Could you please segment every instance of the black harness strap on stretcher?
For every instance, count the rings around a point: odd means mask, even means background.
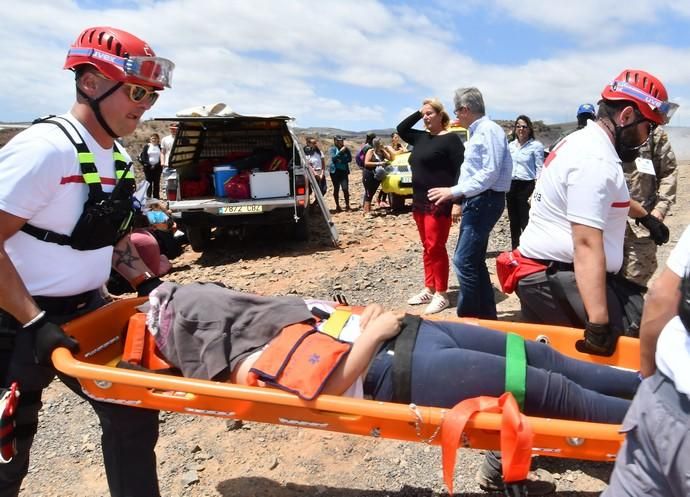
[[[393,389],[393,401],[406,404],[411,402],[411,386],[412,354],[421,322],[421,318],[418,316],[406,314],[401,325],[401,330],[395,341],[393,362],[392,367]]]

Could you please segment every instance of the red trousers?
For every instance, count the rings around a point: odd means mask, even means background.
[[[446,245],[452,221],[450,216],[413,211],[413,219],[415,220],[423,247],[423,260],[425,279],[425,286],[438,292],[444,292],[448,290],[449,270],[449,260]]]

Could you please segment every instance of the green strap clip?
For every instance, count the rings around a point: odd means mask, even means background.
[[[506,333],[506,340],[505,367],[505,391],[513,394],[522,412],[524,410],[524,406],[526,387],[526,372],[527,366],[525,346],[525,342],[522,336],[512,333]]]

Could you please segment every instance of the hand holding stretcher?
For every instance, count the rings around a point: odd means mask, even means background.
[[[309,402],[281,390],[208,381],[116,368],[121,358],[124,346],[122,336],[142,299],[130,299],[116,302],[72,322],[65,327],[66,332],[79,340],[82,351],[74,356],[65,349],[57,349],[53,355],[54,364],[60,371],[78,378],[87,394],[100,400],[140,407],[321,429],[370,436],[422,442],[439,445],[443,440],[446,482],[452,486],[452,473],[448,470],[458,443],[470,448],[499,449],[502,439],[520,440],[512,445],[516,462],[504,469],[505,476],[519,480],[522,469],[529,468],[529,456],[537,454],[567,458],[613,461],[623,438],[617,425],[581,422],[524,416],[509,408],[508,414],[498,414],[498,405],[505,406],[511,402],[504,398],[487,408],[486,401],[476,401],[481,413],[465,415],[467,423],[464,427],[447,420],[455,417],[453,413],[468,407],[448,409],[322,395]],[[638,343],[632,339],[621,339],[616,353],[610,357],[591,356],[577,352],[574,337],[581,337],[581,330],[517,323],[464,320],[473,324],[479,324],[506,332],[510,331],[526,338],[546,341],[566,355],[602,364],[613,365],[638,370]]]

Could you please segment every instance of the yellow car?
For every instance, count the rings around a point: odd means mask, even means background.
[[[404,208],[406,198],[412,198],[412,175],[411,168],[408,162],[411,152],[407,152],[395,156],[393,160],[390,164],[386,166],[386,176],[381,183],[381,190],[389,195],[389,202],[392,209],[398,211]],[[449,129],[450,132],[458,133],[463,143],[465,143],[469,137],[469,131],[465,128],[453,123]]]

